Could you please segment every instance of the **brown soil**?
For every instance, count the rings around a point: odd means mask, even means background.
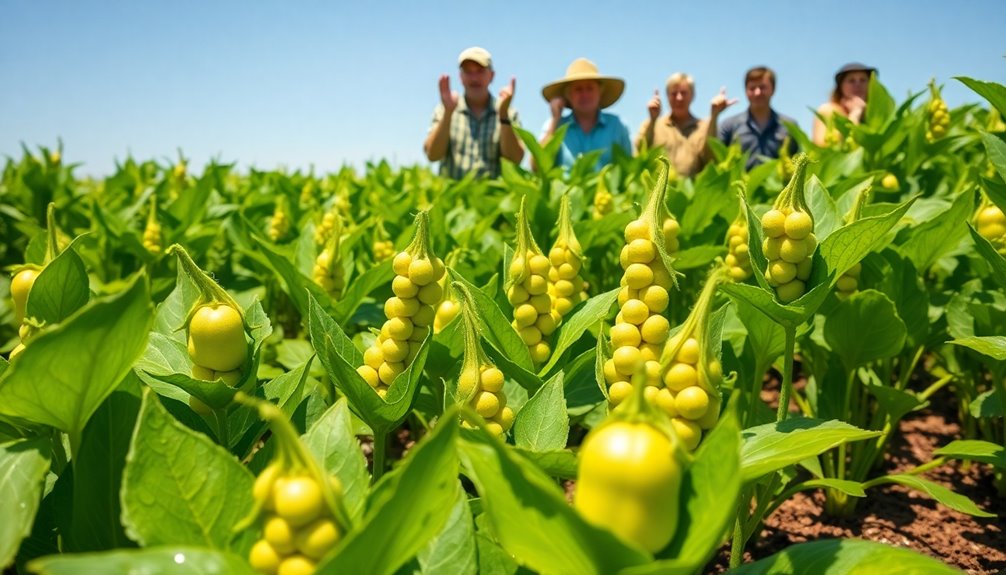
[[[889,485],[872,488],[859,504],[852,518],[835,518],[824,514],[824,493],[820,491],[797,494],[767,518],[758,538],[748,544],[744,562],[761,559],[796,543],[833,538],[859,538],[909,548],[938,559],[971,574],[995,574],[1006,569],[1006,500],[996,497],[991,467],[979,464],[963,467],[960,462],[952,461],[926,473],[924,477],[969,498],[985,511],[997,515],[992,518],[977,518],[946,508],[924,495],[902,486]],[[901,421],[883,465],[883,474],[900,472],[932,460],[935,449],[961,437],[960,428],[951,411],[953,403],[952,396],[941,394],[933,398],[932,407],[909,415]],[[730,550],[725,546],[705,571],[711,573],[725,572]]]

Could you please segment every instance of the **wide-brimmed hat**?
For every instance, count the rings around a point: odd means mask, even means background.
[[[601,90],[600,107],[605,108],[615,103],[623,93],[625,82],[620,78],[601,75],[593,62],[584,58],[578,58],[569,65],[563,78],[545,86],[542,91],[542,95],[547,102],[557,97],[563,97],[566,86],[573,82],[581,80],[595,80],[599,82]]]
[[[877,69],[858,62],[854,62],[845,65],[841,68],[838,71],[835,75],[835,80],[836,84],[840,84],[842,77],[851,72],[865,72],[868,74],[876,73]]]

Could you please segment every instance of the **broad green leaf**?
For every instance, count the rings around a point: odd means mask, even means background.
[[[130,373],[119,388],[104,401],[84,429],[80,449],[73,468],[73,499],[72,530],[63,534],[66,548],[70,552],[95,551],[134,546],[122,528],[120,495],[124,468],[131,438],[140,407],[141,382],[134,373]]]
[[[890,273],[883,273],[883,278],[877,285],[877,289],[888,296],[895,303],[899,317],[906,323],[908,346],[917,347],[925,342],[930,330],[929,311],[929,294],[923,285],[920,275],[911,261],[892,249],[886,249],[881,256],[891,268]],[[866,273],[870,274],[869,268]]]
[[[1001,137],[985,132],[981,132],[981,137],[986,149],[989,159],[995,167],[1001,177],[1006,179],[1006,144]]]
[[[333,310],[333,318],[341,325],[346,325],[351,319],[365,297],[381,286],[389,285],[395,276],[392,266],[392,261],[388,260],[379,264],[353,279],[349,284],[341,299],[335,303]]]
[[[559,372],[542,386],[524,405],[515,418],[513,435],[517,446],[533,451],[542,452],[562,449],[566,447],[569,429],[569,420],[566,410],[563,382],[563,372]]]
[[[325,312],[322,306],[318,304],[316,300],[309,296],[308,330],[312,345],[324,364],[324,358],[319,350],[327,338],[333,342],[331,350],[350,364],[356,366],[363,364],[363,355],[349,337],[347,337],[337,322]]]
[[[1006,260],[986,238],[980,235],[974,227],[969,223],[968,229],[974,242],[978,252],[988,264],[992,277],[1001,289],[1006,289]]]
[[[49,324],[59,324],[87,303],[89,296],[89,282],[84,263],[73,249],[66,249],[44,267],[33,284],[26,305],[26,317],[32,317]]]
[[[679,215],[680,223],[680,233],[683,238],[690,238],[700,233],[710,225],[717,214],[724,210],[724,206],[728,206],[732,209],[736,202],[735,190],[731,187],[730,172],[720,172],[716,170],[705,170],[696,177],[694,194],[685,212]]]
[[[810,175],[806,184],[806,192],[807,202],[814,221],[814,233],[819,243],[824,241],[831,233],[841,225],[842,217],[838,210],[835,200],[816,175]]]
[[[959,76],[954,78],[962,83],[984,98],[999,112],[1001,116],[1006,117],[1006,86],[993,82],[988,82],[965,77]]]
[[[708,267],[716,258],[724,255],[728,249],[724,246],[720,245],[697,245],[682,250],[675,255],[673,264],[676,271],[683,271],[693,269]]]
[[[311,355],[301,364],[283,373],[254,390],[254,395],[279,406],[288,417],[292,417],[297,409],[314,388],[309,376],[315,355]],[[256,410],[244,407],[231,411],[228,417],[229,432],[234,436],[231,440],[232,451],[237,454],[249,454],[256,446],[268,424],[259,418]]]
[[[679,525],[670,544],[659,556],[673,559],[683,567],[687,567],[684,574],[697,572],[707,563],[724,539],[724,535],[736,516],[737,503],[741,488],[740,460],[741,440],[739,425],[733,409],[729,407],[719,422],[705,438],[695,455],[695,459],[686,471],[681,488],[681,497]]]
[[[874,130],[877,131],[881,130],[893,116],[896,105],[895,101],[890,95],[888,91],[878,79],[876,74],[871,74],[868,90],[868,100],[870,104],[865,112],[864,123]]]
[[[887,483],[898,483],[922,492],[944,505],[957,511],[978,517],[996,517],[995,514],[986,512],[979,508],[975,503],[965,496],[958,494],[943,486],[917,476],[904,474],[882,476],[867,483],[871,486]]]
[[[741,451],[741,474],[744,482],[752,482],[768,474],[825,452],[844,443],[878,437],[881,432],[864,430],[840,421],[832,420],[826,421],[799,417],[746,429],[741,432],[744,441]]]
[[[974,211],[974,193],[961,193],[946,210],[929,220],[913,228],[909,239],[899,248],[903,254],[910,258],[920,271],[926,271],[941,257],[955,249],[967,233],[966,223]]]
[[[960,575],[960,571],[944,564],[937,560],[909,549],[886,544],[854,539],[831,539],[792,545],[769,557],[730,571],[731,575],[802,575],[806,574],[825,575],[842,575],[882,573],[886,575]]]
[[[40,575],[79,575],[83,573],[123,573],[150,575],[205,575],[209,574],[258,575],[245,560],[233,554],[201,547],[164,546],[133,550],[119,550],[101,553],[54,555],[34,560],[28,565],[31,571]]]
[[[0,413],[51,426],[75,436],[81,433],[91,415],[117,386],[143,351],[153,318],[145,276],[134,277],[131,284],[121,293],[94,300],[61,324],[36,335],[0,378]]]
[[[342,397],[308,430],[302,438],[305,445],[322,465],[327,473],[337,476],[341,483],[345,507],[354,519],[358,519],[362,516],[370,481],[367,469],[367,464],[354,433],[352,420],[346,398]]]
[[[914,202],[914,199],[906,202],[884,215],[865,217],[837,229],[820,243],[819,252],[827,267],[827,275],[833,285],[843,273],[860,261],[869,253],[880,248],[889,231],[899,223]]]
[[[565,351],[572,345],[578,341],[585,331],[607,318],[612,306],[617,302],[618,288],[589,298],[575,313],[564,320],[558,331],[554,340],[552,355],[550,359],[538,374],[545,377],[562,358]]]
[[[481,496],[487,519],[499,543],[522,564],[535,571],[547,573],[575,573],[585,575],[617,572],[625,567],[651,562],[647,555],[622,543],[610,532],[587,524],[568,503],[556,483],[536,466],[525,461],[507,446],[485,432],[477,431],[463,437],[460,443],[461,456],[465,467],[464,473],[472,480]]]
[[[473,298],[483,337],[489,342],[504,356],[523,370],[534,373],[532,362],[528,349],[496,303],[479,289],[453,270],[451,270],[452,280],[460,282],[467,287]]]
[[[950,457],[958,459],[966,459],[978,461],[992,465],[1000,469],[1006,469],[1006,447],[989,442],[978,440],[955,440],[949,444],[934,451],[934,455]]]
[[[476,539],[478,558],[478,572],[483,573],[497,575],[514,575],[522,571],[512,557],[494,541],[485,535],[483,531],[476,531]]]
[[[824,329],[824,337],[832,351],[840,357],[847,371],[851,371],[872,361],[894,356],[903,348],[907,334],[907,330],[897,313],[893,302],[885,295],[875,290],[867,290],[855,293],[837,305],[827,317]]]
[[[990,390],[983,393],[973,400],[969,407],[969,413],[974,417],[979,419],[983,418],[1002,417],[1006,416],[1006,410],[1001,400],[998,390]]]
[[[0,524],[0,568],[5,568],[12,564],[23,539],[30,534],[42,497],[46,475],[49,471],[51,446],[48,440],[39,438],[14,441],[0,445],[0,517],[4,517]]]
[[[258,252],[264,255],[271,268],[283,283],[286,291],[297,310],[303,316],[307,316],[309,312],[308,297],[309,292],[314,297],[316,301],[327,302],[331,301],[327,293],[317,284],[298,270],[294,263],[292,254],[279,252],[274,244],[256,232],[251,232],[250,236]]]
[[[915,393],[909,390],[902,390],[884,385],[877,381],[867,386],[871,394],[876,397],[881,409],[889,415],[891,422],[897,422],[908,413],[922,408],[928,405],[928,401],[921,398]]]
[[[475,526],[465,491],[459,488],[457,492],[457,498],[443,531],[434,538],[417,556],[422,573],[442,575],[473,575],[478,573],[479,563],[475,534]]]
[[[533,451],[515,447],[514,449],[519,455],[538,466],[543,472],[552,477],[563,479],[575,479],[577,475],[577,456],[574,451],[566,449],[551,451]]]
[[[390,575],[417,554],[433,538],[442,532],[450,517],[459,494],[457,438],[458,432],[457,418],[455,413],[440,420],[434,431],[414,448],[400,466],[385,476],[372,492],[362,524],[347,535],[337,546],[332,557],[318,565],[317,575],[352,573],[364,573],[378,575]]]
[[[756,366],[768,366],[785,351],[785,333],[783,328],[768,317],[751,306],[737,306],[737,313],[747,331],[747,341],[755,355]]]
[[[781,325],[797,326],[813,315],[830,292],[827,282],[818,285],[802,297],[786,306],[777,302],[773,291],[767,289],[747,284],[727,283],[722,285],[722,290],[741,305],[746,305],[756,309]]]
[[[1006,360],[1006,336],[971,336],[973,337],[960,338],[952,340],[948,343],[968,348],[999,361]]]
[[[232,546],[233,527],[250,513],[253,505],[251,491],[254,479],[250,472],[231,454],[203,435],[192,431],[171,417],[151,390],[146,389],[127,457],[121,497],[123,509],[122,519],[128,535],[145,547],[160,545],[195,545],[220,550],[248,551],[254,534],[246,530]]]
[[[835,490],[850,496],[859,497],[866,497],[866,492],[862,483],[854,481],[830,478],[823,478],[819,479],[814,479],[806,481],[800,484],[801,491],[821,488]],[[815,459],[813,460],[815,463],[819,460]]]

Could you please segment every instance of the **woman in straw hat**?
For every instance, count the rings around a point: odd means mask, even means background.
[[[546,145],[561,126],[568,126],[557,160],[557,164],[568,167],[572,165],[578,156],[599,149],[601,154],[595,169],[611,163],[613,146],[620,146],[625,153],[631,155],[632,148],[628,130],[616,115],[601,111],[616,102],[623,93],[625,83],[622,79],[601,75],[593,62],[580,57],[570,64],[563,78],[545,86],[541,92],[550,105],[552,117],[546,122],[541,142]],[[571,108],[571,113],[562,115],[565,107]]]

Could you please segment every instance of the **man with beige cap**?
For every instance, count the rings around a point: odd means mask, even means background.
[[[601,111],[616,102],[622,94],[625,84],[623,79],[601,75],[594,63],[584,58],[579,58],[569,65],[563,78],[545,86],[541,92],[551,109],[551,118],[546,122],[541,141],[544,146],[562,125],[568,126],[556,163],[566,167],[572,166],[578,156],[596,150],[602,151],[595,169],[599,169],[613,161],[613,147],[618,146],[629,156],[633,151],[627,128],[616,115]],[[563,116],[562,111],[568,106],[572,113]]]
[[[431,126],[424,144],[424,150],[429,161],[440,161],[440,174],[459,180],[472,171],[480,176],[498,177],[500,173],[500,156],[519,164],[525,152],[512,127],[518,119],[518,113],[510,107],[515,88],[515,79],[511,78],[509,85],[500,91],[498,98],[493,98],[488,88],[494,76],[491,54],[483,48],[471,47],[461,52],[458,59],[461,83],[464,87],[464,98],[451,91],[449,75],[439,77],[440,104],[435,109]]]

